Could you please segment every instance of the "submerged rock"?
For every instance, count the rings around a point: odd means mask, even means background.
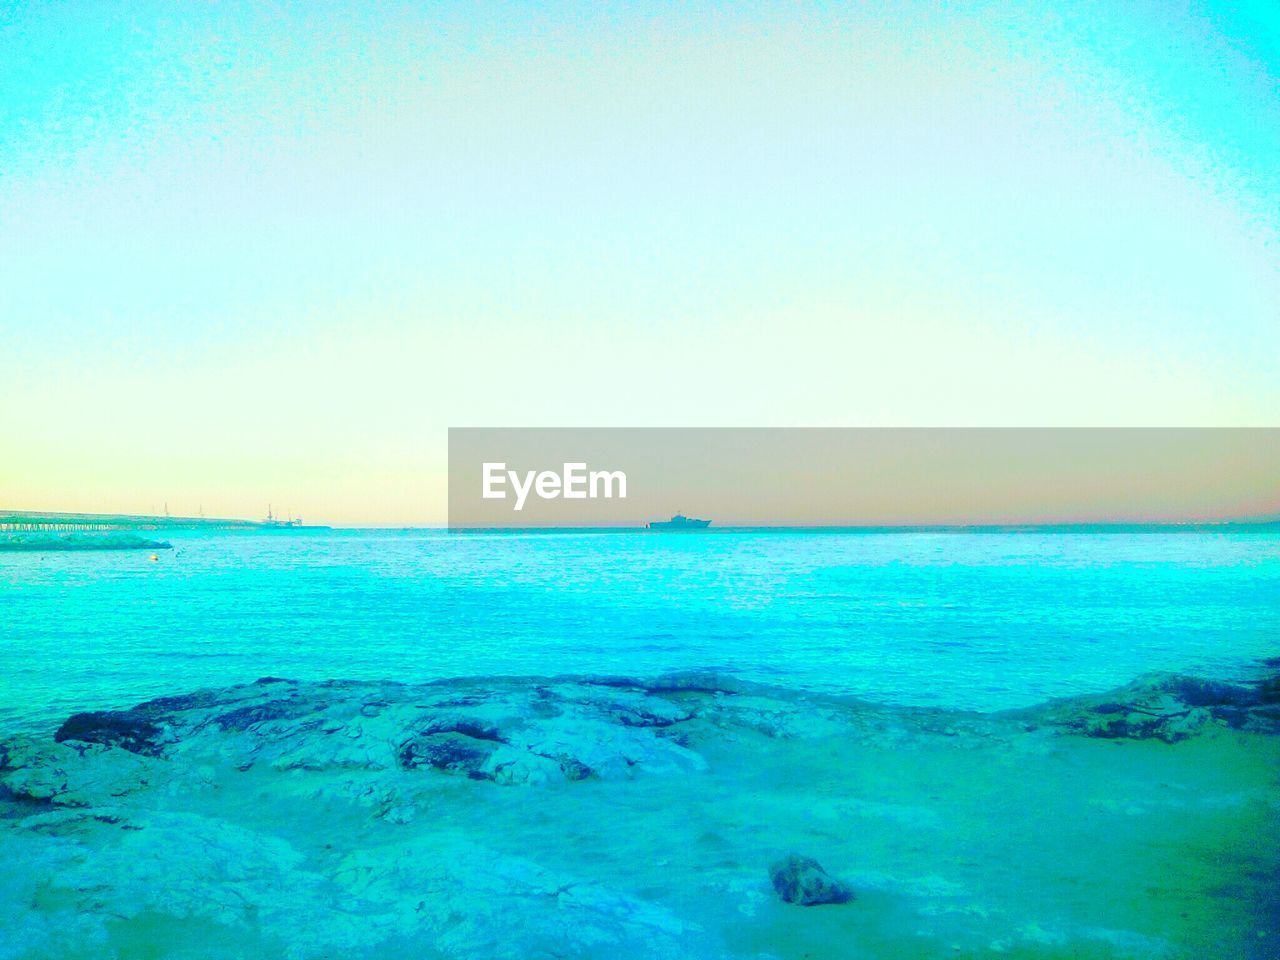
[[[846,903],[854,899],[853,891],[844,883],[830,876],[816,860],[793,853],[770,866],[770,876],[774,890],[784,901],[803,906]]]

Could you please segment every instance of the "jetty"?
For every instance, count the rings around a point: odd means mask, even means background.
[[[208,529],[274,529],[280,527],[302,529],[300,521],[294,522],[279,521],[273,518],[266,521],[220,518],[106,514],[0,510],[0,532],[95,531],[120,530]]]

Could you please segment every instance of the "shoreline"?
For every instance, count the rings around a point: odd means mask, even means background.
[[[1280,942],[1280,919],[1270,894],[1280,873],[1280,783],[1280,674],[1270,668],[1252,687],[1158,673],[1111,691],[994,713],[894,706],[784,689],[697,670],[643,680],[619,677],[475,678],[407,683],[368,681],[299,682],[278,678],[157,698],[125,710],[73,714],[53,734],[0,736],[0,842],[13,851],[0,881],[21,958],[99,956],[143,943],[165,942],[171,956],[266,955],[305,960],[345,952],[363,956],[676,958],[933,957],[1262,958]],[[847,898],[816,907],[784,901],[772,866],[815,860]]]
[[[1151,671],[1119,686],[1043,700],[1029,705],[989,710],[905,703],[830,692],[802,686],[750,680],[731,671],[714,668],[679,669],[650,676],[626,674],[594,673],[463,675],[419,680],[330,678],[312,681],[270,676],[221,687],[202,687],[183,693],[152,696],[129,707],[72,711],[58,726],[79,716],[102,715],[161,717],[185,703],[217,703],[220,696],[235,699],[243,691],[281,683],[307,691],[349,691],[364,688],[406,692],[456,687],[487,688],[497,691],[567,685],[638,691],[650,696],[704,694],[720,696],[750,696],[842,710],[917,718],[921,721],[950,717],[960,720],[1006,721],[1068,725],[1071,717],[1091,712],[1111,716],[1136,710],[1155,717],[1174,717],[1200,710],[1234,728],[1246,721],[1260,732],[1280,732],[1280,657],[1267,657],[1228,680],[1172,671]],[[17,725],[0,729],[0,743],[5,736],[41,737],[40,732],[19,721]],[[1076,725],[1084,735],[1106,736],[1105,732],[1090,732]]]

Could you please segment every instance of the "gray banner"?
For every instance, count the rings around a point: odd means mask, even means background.
[[[449,523],[451,528],[637,527],[680,513],[721,526],[928,526],[1109,523],[1205,523],[1280,519],[1280,429],[1013,429],[457,428],[449,430]]]

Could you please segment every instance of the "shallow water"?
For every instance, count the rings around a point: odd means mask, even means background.
[[[712,531],[701,535],[601,532],[452,535],[442,531],[174,532],[172,552],[53,553],[0,556],[0,726],[49,725],[76,709],[128,706],[149,696],[274,676],[429,679],[462,675],[622,673],[642,676],[690,666],[724,668],[751,679],[910,704],[996,709],[1118,685],[1147,670],[1167,669],[1238,678],[1280,645],[1280,533],[1106,532],[873,533],[845,531]]]

